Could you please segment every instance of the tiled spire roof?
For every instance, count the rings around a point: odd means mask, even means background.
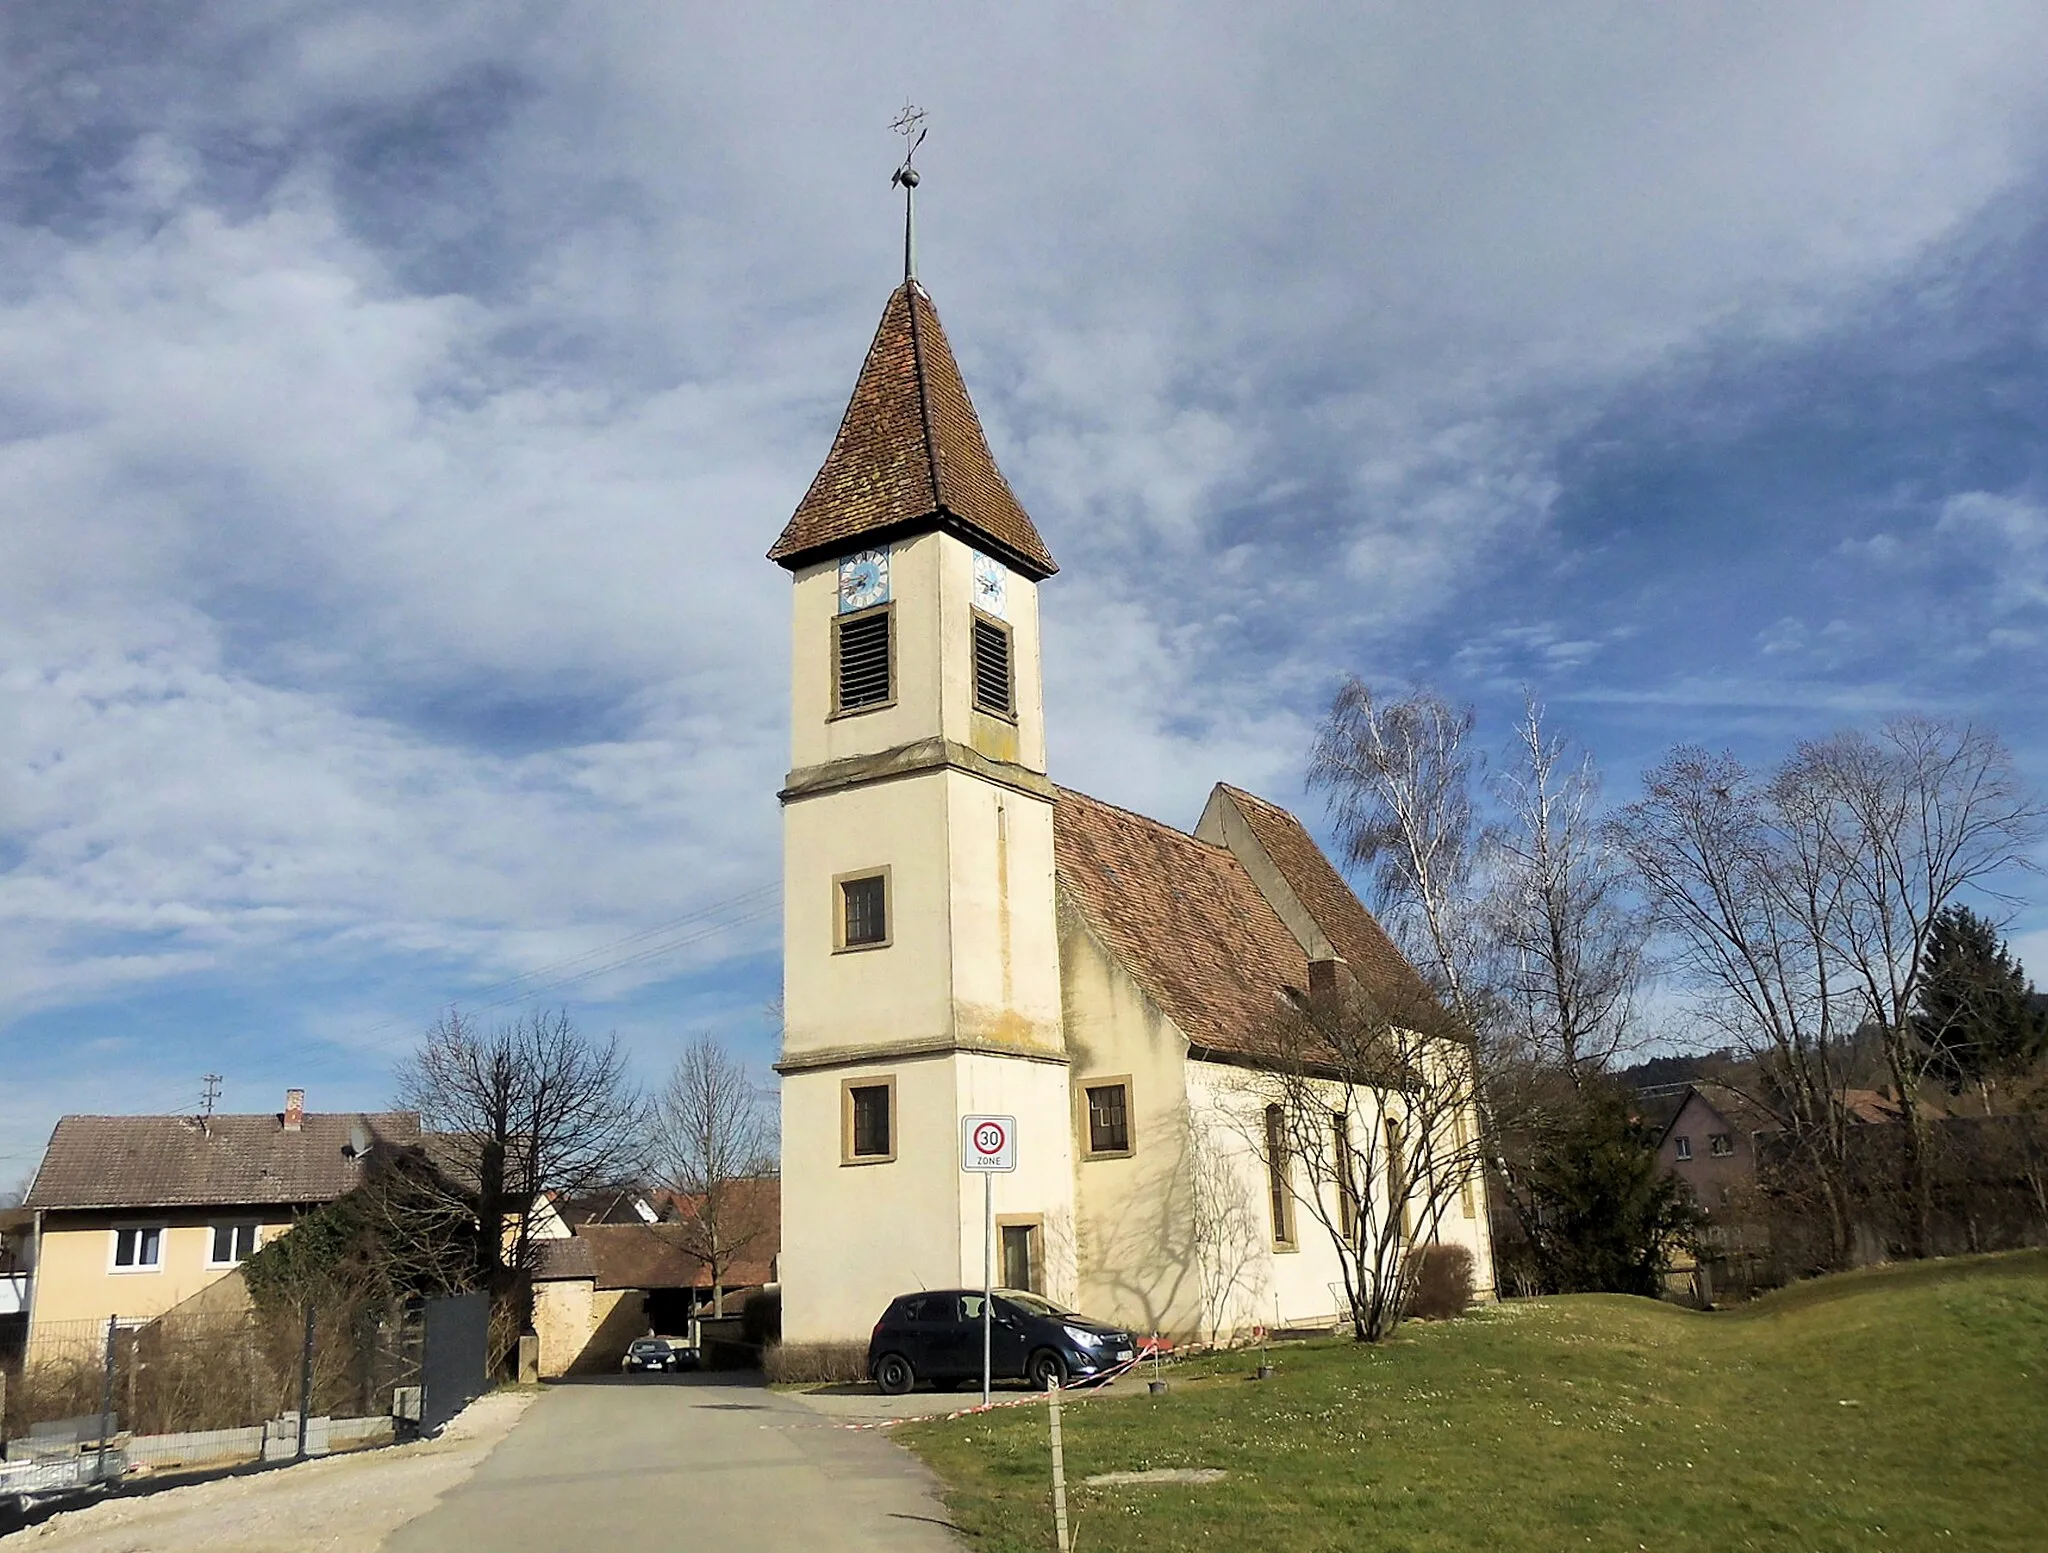
[[[931,527],[952,527],[1037,578],[1058,570],[1040,535],[998,470],[932,302],[915,280],[908,280],[891,295],[829,455],[768,557],[787,567],[891,536]]]

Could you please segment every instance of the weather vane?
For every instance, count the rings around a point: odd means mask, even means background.
[[[891,123],[891,129],[905,139],[906,147],[903,162],[892,176],[891,185],[905,189],[906,204],[905,251],[905,280],[915,280],[914,212],[914,192],[920,181],[920,176],[913,164],[914,155],[927,133],[925,111],[906,101],[904,107]]]

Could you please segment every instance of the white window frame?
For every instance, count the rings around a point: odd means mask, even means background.
[[[163,1271],[165,1244],[169,1226],[161,1222],[138,1222],[113,1225],[109,1231],[108,1256],[108,1273],[121,1275],[155,1273]],[[140,1235],[154,1231],[156,1257],[154,1261],[122,1264],[118,1257],[122,1235]],[[136,1248],[139,1257],[141,1243],[138,1237]]]
[[[210,1269],[225,1269],[238,1266],[261,1247],[262,1242],[260,1221],[238,1219],[220,1221],[209,1224],[205,1265]],[[223,1229],[235,1232],[246,1230],[249,1234],[249,1251],[245,1256],[233,1257],[226,1261],[216,1260],[214,1253],[218,1233]]]
[[[1675,1157],[1678,1162],[1691,1162],[1692,1156],[1691,1141],[1689,1135],[1674,1135],[1674,1147]]]

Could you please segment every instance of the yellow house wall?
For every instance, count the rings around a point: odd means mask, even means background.
[[[1057,1302],[1074,1303],[1079,1294],[1074,1196],[1074,1157],[1069,1120],[1068,1073],[1065,1065],[962,1053],[953,1063],[956,1078],[955,1117],[992,1114],[1016,1117],[1018,1130],[1017,1170],[992,1175],[993,1212],[999,1220],[1005,1216],[1037,1217],[1041,1222],[1042,1292]],[[983,1282],[985,1250],[988,1246],[987,1201],[981,1176],[960,1170],[962,1122],[954,1120],[951,1167],[956,1187],[961,1256],[955,1278],[961,1286],[974,1287]],[[998,1240],[993,1269],[994,1281],[1003,1281]]]
[[[597,1290],[590,1279],[549,1280],[535,1285],[533,1321],[540,1344],[539,1367],[542,1377],[609,1371],[616,1367],[630,1341],[645,1333],[643,1294],[636,1290]]]
[[[265,1244],[291,1224],[289,1209],[270,1208],[238,1212],[211,1213],[187,1210],[146,1215],[46,1213],[32,1312],[31,1347],[71,1339],[80,1324],[104,1324],[110,1316],[126,1321],[154,1319],[227,1274],[232,1268],[208,1266],[214,1224],[259,1222],[258,1244]],[[152,1271],[113,1268],[114,1232],[118,1225],[164,1225],[160,1267]]]

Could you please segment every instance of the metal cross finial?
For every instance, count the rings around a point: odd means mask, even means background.
[[[920,181],[920,176],[913,163],[915,153],[927,133],[925,111],[906,101],[904,108],[891,123],[891,129],[903,137],[907,145],[903,162],[892,176],[892,185],[904,188],[906,201],[905,256],[905,280],[915,280],[914,208],[914,192]]]

